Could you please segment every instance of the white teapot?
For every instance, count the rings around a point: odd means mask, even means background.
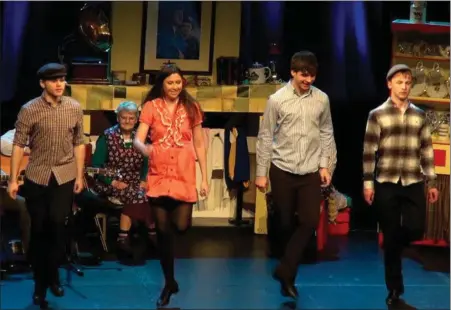
[[[267,82],[270,78],[272,74],[271,69],[260,64],[256,62],[252,66],[252,67],[248,69],[249,75],[249,83],[252,84],[263,84]]]

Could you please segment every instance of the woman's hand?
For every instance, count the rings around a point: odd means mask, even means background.
[[[145,145],[144,154],[145,156],[150,158],[150,154],[151,154],[153,147],[153,145],[151,144],[147,144]]]
[[[122,190],[128,187],[128,184],[125,183],[120,181],[114,180],[111,184],[113,187],[119,190]]]
[[[209,192],[209,186],[207,181],[202,181],[200,191],[200,195],[203,197],[207,197]]]
[[[146,181],[141,181],[140,184],[140,188],[146,190],[147,189],[147,185]]]

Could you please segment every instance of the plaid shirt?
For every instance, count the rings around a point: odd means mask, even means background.
[[[421,109],[410,103],[404,113],[394,106],[389,98],[387,101],[369,113],[364,141],[363,162],[364,188],[374,188],[374,175],[377,159],[377,167],[376,180],[379,182],[387,182],[396,183],[399,181],[405,186],[423,181],[425,177],[429,187],[435,187],[436,176],[434,168],[434,155],[430,130],[426,120],[425,114]]]
[[[40,185],[48,185],[52,173],[54,174],[58,184],[63,184],[76,178],[76,165],[74,153],[74,147],[84,143],[83,123],[83,111],[79,103],[72,98],[63,96],[57,106],[53,107],[46,101],[42,95],[30,101],[21,108],[15,125],[16,129],[13,144],[24,148],[28,143],[31,151],[29,161],[25,171],[26,178]]]

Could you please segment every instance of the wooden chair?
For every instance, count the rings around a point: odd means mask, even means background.
[[[107,239],[107,216],[104,212],[100,212],[95,214],[94,221],[99,233],[99,237],[103,248],[105,252],[108,252]],[[85,146],[86,153],[85,154],[85,167],[90,167],[92,164],[92,145],[88,143]],[[97,195],[92,189],[94,183],[94,179],[86,173],[84,175],[84,186],[86,190],[91,192],[92,194]],[[74,208],[81,210],[81,208],[74,203]]]
[[[94,218],[95,224],[98,230],[102,246],[105,252],[108,252],[107,239],[107,231],[108,213],[103,211],[95,214]],[[85,173],[84,178],[85,186],[86,190],[90,191],[93,195],[97,196],[102,203],[103,204],[108,204],[110,207],[107,209],[111,209],[112,213],[116,213],[121,210],[123,206],[121,204],[117,204],[108,199],[102,197],[98,197],[97,193],[93,189],[95,181],[93,177]],[[92,165],[92,147],[91,143],[86,145],[85,166],[88,167]]]

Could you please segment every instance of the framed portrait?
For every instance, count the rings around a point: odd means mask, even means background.
[[[140,65],[140,72],[153,73],[159,71],[164,64],[169,62],[174,63],[186,74],[210,75],[212,71],[214,36],[215,12],[215,3],[210,1],[145,1],[143,7],[143,20]]]

